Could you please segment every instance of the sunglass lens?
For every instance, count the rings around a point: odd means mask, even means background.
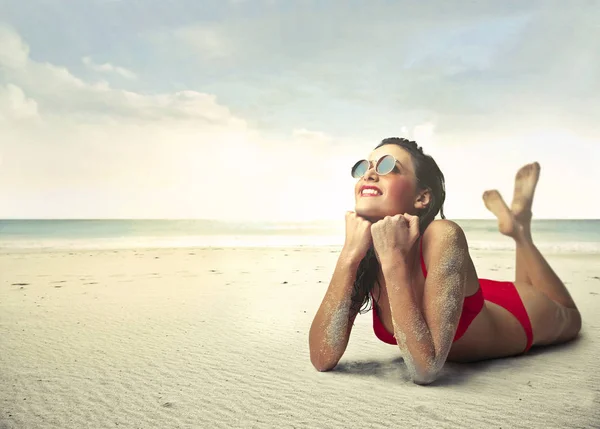
[[[368,161],[364,160],[359,160],[352,168],[351,173],[353,178],[359,178],[361,177],[365,174],[368,169],[368,165],[369,165]]]
[[[380,175],[384,175],[389,173],[394,169],[395,165],[395,159],[390,155],[384,155],[386,156],[382,157],[378,163],[377,168],[377,173]]]

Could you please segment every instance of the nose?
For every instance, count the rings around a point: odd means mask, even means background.
[[[368,169],[365,173],[363,177],[364,180],[376,180],[378,179],[378,175],[376,171],[376,167],[374,163],[370,163],[370,165]]]

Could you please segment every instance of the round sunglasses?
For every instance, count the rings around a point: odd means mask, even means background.
[[[396,165],[397,161],[392,155],[385,155],[378,160],[377,159],[375,166],[375,170],[378,175],[384,175],[388,174],[393,171]],[[357,179],[363,177],[366,173],[372,166],[373,161],[363,159],[355,163],[351,170],[352,177]]]

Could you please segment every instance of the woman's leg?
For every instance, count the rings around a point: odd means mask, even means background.
[[[517,174],[515,184],[515,194],[512,206],[513,212],[508,207],[497,190],[485,191],[483,198],[486,206],[498,219],[500,233],[512,237],[516,243],[517,262],[516,271],[517,280],[530,284],[554,301],[568,308],[576,309],[576,306],[566,287],[547,262],[533,242],[530,229],[531,219],[531,206],[540,170],[539,164],[533,163],[522,167]]]
[[[511,206],[511,211],[522,228],[523,234],[528,240],[532,242],[531,229],[532,209],[532,205],[536,187],[539,179],[540,166],[537,162],[525,166],[518,170],[515,180],[513,199]],[[527,273],[527,265],[526,256],[523,252],[523,248],[517,244],[516,249],[516,276],[515,281],[533,284]]]

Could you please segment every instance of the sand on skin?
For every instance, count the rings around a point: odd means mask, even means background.
[[[379,342],[372,332],[372,313],[358,317],[346,352],[335,372],[319,373],[311,366],[308,354],[308,331],[332,273],[338,253],[338,248],[296,249],[179,249],[49,252],[5,252],[0,255],[0,428],[176,428],[395,427],[593,427],[600,423],[600,341],[600,259],[599,255],[549,256],[550,263],[565,280],[584,316],[582,338],[565,346],[533,352],[526,356],[471,365],[446,364],[441,380],[434,386],[424,387],[411,384],[395,347]],[[512,253],[473,252],[480,277],[512,280],[514,259]]]

